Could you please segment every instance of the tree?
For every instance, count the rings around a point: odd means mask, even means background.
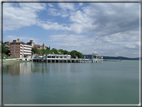
[[[4,46],[2,46],[2,52],[5,53],[6,53],[6,50]]]
[[[63,54],[68,54],[68,51],[67,50],[63,50]]]
[[[45,54],[50,54],[51,52],[52,51],[46,50],[45,49]]]
[[[29,55],[24,55],[24,57],[27,57]]]
[[[10,50],[10,48],[9,47],[5,47],[5,49]]]
[[[77,57],[76,56],[77,51],[75,50],[74,50],[70,52],[71,57],[73,58]]]
[[[53,48],[52,47],[51,53],[55,52],[54,53],[54,54],[58,54],[57,49]]]
[[[7,57],[6,56],[5,52],[4,54],[3,52],[3,58]]]
[[[6,54],[7,56],[10,52],[9,47],[6,47],[2,46],[2,52]]]
[[[71,52],[66,53],[69,55],[70,55]]]
[[[37,54],[38,50],[37,48],[32,48],[32,52],[36,54]]]
[[[78,58],[82,58],[83,56],[84,55],[80,52],[77,52],[76,54]]]
[[[48,46],[46,50],[49,50],[50,52],[50,45],[49,48]]]
[[[36,54],[41,54],[40,50],[38,48]]]
[[[57,50],[62,53],[60,54],[64,54],[63,53],[64,50],[62,49]]]

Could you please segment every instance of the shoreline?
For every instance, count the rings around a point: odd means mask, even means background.
[[[31,61],[26,61],[16,60],[16,61],[4,62],[3,61],[3,65],[1,62],[1,66],[11,65],[12,64],[16,63],[29,62],[33,62]]]

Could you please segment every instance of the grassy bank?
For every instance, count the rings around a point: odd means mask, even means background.
[[[5,59],[19,59],[21,57],[8,57]]]
[[[3,60],[3,63],[15,62],[19,62],[19,60]]]
[[[32,62],[30,61],[17,60],[3,60],[3,66],[6,65],[13,64],[13,63],[26,62]],[[2,64],[2,63],[1,62],[1,64]]]

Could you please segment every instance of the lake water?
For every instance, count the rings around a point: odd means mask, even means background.
[[[5,65],[3,68],[3,103],[6,104],[138,104],[139,102],[139,61],[129,61],[111,62],[107,61],[102,63],[56,63],[34,62],[28,62],[18,63],[10,65]]]

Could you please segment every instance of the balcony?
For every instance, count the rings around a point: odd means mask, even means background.
[[[31,48],[28,48],[24,47],[24,49],[31,50]]]
[[[26,55],[31,55],[31,53],[23,53]]]
[[[24,50],[24,52],[31,52],[31,50]]]
[[[32,46],[30,45],[24,45],[24,47],[27,47],[32,48]]]
[[[21,50],[22,49],[25,48],[20,46]]]

